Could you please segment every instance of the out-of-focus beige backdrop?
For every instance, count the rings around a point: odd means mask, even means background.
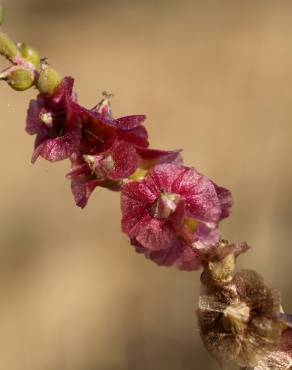
[[[148,114],[147,126],[153,146],[167,149],[184,148],[185,163],[195,166],[220,184],[232,189],[234,197],[233,215],[221,225],[224,235],[232,240],[248,240],[254,249],[239,260],[240,267],[257,269],[265,278],[268,284],[282,291],[285,310],[292,311],[291,271],[292,167],[292,5],[291,1],[192,0],[127,1],[1,0],[6,9],[5,29],[17,40],[31,42],[64,75],[74,75],[81,104],[94,106],[104,89],[114,93],[113,108],[116,116],[139,113]],[[23,132],[27,103],[36,92],[16,93],[2,83],[0,87],[0,166],[1,172],[0,197],[0,370],[193,370],[218,369],[217,365],[204,350],[199,338],[195,313],[199,287],[199,273],[188,273],[158,267],[136,254],[120,231],[119,195],[102,190],[95,191],[87,208],[83,211],[74,206],[68,182],[64,177],[69,167],[68,162],[52,165],[40,159],[34,166],[29,163],[34,139]]]

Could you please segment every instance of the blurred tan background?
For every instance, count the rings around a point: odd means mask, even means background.
[[[292,5],[291,1],[187,0],[131,1],[1,0],[6,10],[5,30],[17,40],[31,42],[64,75],[74,75],[81,104],[94,106],[104,89],[114,93],[113,108],[116,116],[139,113],[148,114],[147,126],[153,147],[169,148],[184,148],[185,163],[195,166],[220,184],[232,189],[235,201],[232,217],[223,223],[222,232],[231,240],[247,240],[255,248],[239,260],[240,267],[255,269],[263,275],[268,284],[281,290],[285,309],[292,312],[291,229],[292,206]],[[0,370],[191,370],[218,369],[217,365],[205,351],[200,341],[195,316],[196,304],[199,291],[199,273],[186,273],[158,267],[136,254],[120,231],[119,195],[102,190],[96,190],[87,208],[83,211],[74,206],[68,182],[64,177],[69,167],[68,162],[52,165],[40,159],[35,166],[29,164],[34,140],[24,132],[25,113],[29,100],[36,92],[16,93],[2,83],[0,87],[0,166],[1,172],[0,195]]]

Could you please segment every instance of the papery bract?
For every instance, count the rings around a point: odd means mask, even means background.
[[[79,106],[79,110],[82,123],[82,136],[80,148],[80,153],[94,155],[104,152],[112,146],[115,141],[124,141],[137,146],[146,147],[149,145],[147,132],[145,128],[142,124],[146,117],[141,115],[135,116],[124,117],[116,120],[93,110],[89,110]]]
[[[65,77],[52,96],[47,96],[39,95],[36,100],[32,100],[29,106],[26,125],[26,131],[32,135],[36,135],[35,146],[35,150],[32,157],[32,163],[40,156],[52,162],[59,161],[67,158],[74,153],[78,152],[81,136],[81,123],[80,118],[73,104],[73,86],[74,80],[69,77]]]
[[[138,168],[147,167],[154,163],[161,163],[170,161],[181,162],[181,157],[179,151],[166,151],[154,150],[146,148],[136,147],[135,145],[122,141],[116,140],[106,151],[96,155],[79,155],[77,158],[71,157],[72,167],[70,172],[67,176],[72,182],[72,191],[77,205],[83,208],[87,203],[89,197],[96,186],[106,187],[111,190],[121,190],[122,180],[126,179],[132,175]]]
[[[176,265],[182,269],[194,269],[198,267],[198,256],[192,249],[192,245],[197,242],[201,242],[213,244],[217,242],[219,238],[217,227],[220,220],[228,215],[232,203],[230,191],[217,187],[206,177],[198,173],[195,169],[173,164],[161,164],[152,168],[143,182],[130,182],[123,187],[121,200],[122,216],[122,230],[128,235],[138,251],[143,253],[149,258],[160,264],[169,265]],[[188,262],[186,266],[178,261],[181,255],[188,255]]]

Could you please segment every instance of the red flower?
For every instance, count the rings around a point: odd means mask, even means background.
[[[137,146],[146,147],[149,145],[147,132],[145,128],[142,124],[146,117],[143,115],[137,115],[114,119],[107,114],[106,115],[93,110],[88,110],[82,107],[78,106],[80,116],[82,123],[82,136],[80,148],[80,153],[94,155],[104,152],[112,146],[115,141],[124,141]]]
[[[40,155],[44,158],[52,162],[59,161],[67,158],[74,153],[78,152],[80,143],[81,133],[81,124],[78,112],[73,104],[74,96],[72,91],[74,80],[69,77],[65,77],[52,96],[47,96],[39,95],[36,100],[32,100],[29,106],[26,124],[26,131],[32,135],[36,135],[35,146],[35,150],[32,157],[32,162],[35,162]]]
[[[125,185],[122,190],[121,206],[122,210],[122,230],[128,235],[138,251],[143,253],[157,263],[165,265],[174,265],[182,269],[195,269],[199,266],[197,254],[192,248],[193,243],[201,242],[213,244],[219,241],[219,233],[217,227],[220,220],[228,216],[232,203],[231,193],[226,189],[217,186],[206,177],[198,173],[195,169],[171,164],[163,164],[153,167],[143,182],[131,182]]]
[[[72,164],[72,168],[67,176],[71,181],[71,186],[76,204],[82,208],[86,206],[89,197],[96,186],[100,186],[105,187],[111,190],[121,190],[122,184],[122,180],[126,179],[132,175],[138,168],[142,168],[142,173],[146,172],[150,166],[156,163],[165,163],[173,161],[177,163],[181,162],[180,151],[160,151],[137,147],[132,144],[122,141],[116,140],[109,149],[104,152],[97,155],[81,155],[75,158],[71,158]]]
[[[136,170],[138,163],[138,156],[134,146],[123,141],[116,140],[110,148],[104,153],[97,155],[86,155],[80,156],[75,159],[71,157],[72,164],[72,168],[67,178],[71,179],[71,186],[75,201],[79,207],[84,208],[92,192],[96,186],[100,186],[108,188],[112,190],[120,190],[122,184],[120,180],[129,176]]]

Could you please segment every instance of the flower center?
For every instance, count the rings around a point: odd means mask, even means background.
[[[150,210],[151,215],[155,218],[163,220],[167,220],[175,211],[180,200],[180,196],[178,194],[170,193],[162,193],[160,196],[152,206]]]
[[[107,157],[99,156],[87,155],[83,155],[83,158],[88,165],[92,172],[98,180],[103,180],[105,179],[107,174],[115,169],[115,164],[113,159],[111,155],[105,156]]]
[[[100,162],[103,169],[107,172],[113,171],[115,168],[115,163],[111,155],[106,156],[104,159],[103,158]]]
[[[236,302],[238,303],[233,303],[226,307],[223,313],[224,316],[223,323],[225,327],[233,332],[240,333],[244,331],[246,324],[249,320],[250,314],[250,309],[245,302]]]
[[[53,124],[53,118],[52,113],[48,111],[42,110],[39,115],[39,118],[47,127],[51,128]]]

